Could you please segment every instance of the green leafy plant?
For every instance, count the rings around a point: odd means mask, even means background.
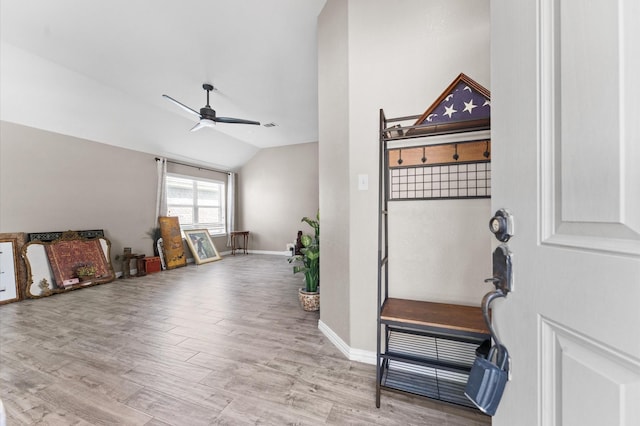
[[[305,292],[317,292],[320,279],[320,258],[319,237],[320,239],[319,210],[315,220],[308,217],[303,217],[301,221],[310,225],[314,230],[314,236],[307,234],[301,235],[301,242],[304,247],[300,250],[301,254],[293,256],[288,259],[290,263],[298,261],[303,263],[293,266],[293,274],[301,272],[305,274]]]
[[[95,266],[91,264],[81,264],[77,266],[76,270],[76,274],[80,277],[93,276],[95,275],[97,270]]]

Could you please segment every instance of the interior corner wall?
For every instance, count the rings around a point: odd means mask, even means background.
[[[0,125],[0,232],[31,232],[102,229],[112,244],[111,255],[115,270],[119,270],[120,266],[113,258],[123,252],[123,247],[131,247],[134,252],[153,256],[152,240],[146,233],[156,224],[155,211],[157,178],[154,156],[121,148],[2,121]]]
[[[319,206],[318,185],[318,142],[309,143],[262,149],[237,172],[237,230],[249,230],[249,250],[286,253],[286,243],[295,243],[298,229],[307,234],[313,234],[313,229],[300,220],[306,216],[315,218]]]
[[[321,229],[321,297],[320,320],[347,344],[351,346],[349,274],[350,262],[349,236],[350,232],[349,123],[349,73],[348,28],[347,23],[348,1],[328,0],[318,19],[318,88],[319,110],[319,162]]]
[[[347,265],[323,249],[323,265],[335,260],[340,272],[348,274],[348,278],[341,277],[340,285],[348,288],[348,296],[328,308],[326,301],[326,275],[322,276],[322,296],[321,319],[330,322],[329,314],[339,319],[330,326],[353,350],[376,351],[378,183],[379,108],[383,108],[387,117],[422,114],[461,71],[490,90],[490,31],[489,0],[461,0],[454,2],[411,0],[386,1],[378,0],[328,0],[319,21],[320,177],[321,210],[338,209],[340,217],[326,223],[327,213],[323,214],[323,242],[327,242],[330,231],[340,244],[349,248]],[[475,299],[482,291],[482,281],[490,270],[491,236],[486,227],[490,214],[490,200],[453,201],[456,220],[465,221],[464,227],[452,221],[451,226],[442,226],[448,201],[417,201],[393,207],[401,212],[390,223],[390,243],[400,248],[389,267],[394,291],[408,297],[437,299],[466,304],[480,304]],[[470,281],[450,283],[460,279],[461,275],[443,276],[441,271],[456,271],[462,264],[473,266],[464,275]],[[436,259],[443,261],[438,272],[421,269],[419,259]],[[359,175],[368,175],[369,189],[359,190],[357,184]],[[467,231],[470,227],[482,227],[472,238],[480,240],[470,246]],[[474,223],[469,225],[466,218],[473,210]],[[348,330],[336,323],[346,319]],[[402,282],[402,275],[414,277],[411,281]],[[324,197],[338,201],[334,203],[323,202]],[[335,170],[339,177],[331,176],[328,170]]]

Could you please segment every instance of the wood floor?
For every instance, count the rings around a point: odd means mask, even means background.
[[[0,397],[5,405],[8,426],[28,424],[71,425],[208,425],[212,424],[335,425],[355,424],[410,425],[491,425],[490,418],[473,411],[417,397],[384,391],[380,409],[375,408],[375,366],[347,360],[317,329],[319,314],[301,311],[296,291],[302,277],[292,274],[285,257],[253,254],[229,256],[218,262],[157,273],[57,295],[0,306]]]

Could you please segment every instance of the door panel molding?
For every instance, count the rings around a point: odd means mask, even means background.
[[[578,0],[539,0],[539,58],[540,62],[539,91],[539,133],[540,243],[593,251],[640,256],[640,172],[636,165],[640,163],[640,132],[636,117],[626,116],[631,98],[623,88],[640,73],[640,61],[622,41],[622,37],[640,37],[640,31],[628,16],[640,16],[640,8],[629,0],[595,0],[586,4]],[[576,103],[587,106],[576,113],[573,107]],[[620,50],[610,48],[617,45],[624,46]],[[587,42],[590,49],[583,49]]]
[[[542,425],[559,425],[610,424],[631,425],[640,424],[640,407],[637,403],[640,399],[640,360],[614,349],[542,316],[539,316],[540,332],[540,387],[541,392],[540,419]],[[611,415],[618,415],[615,419]]]

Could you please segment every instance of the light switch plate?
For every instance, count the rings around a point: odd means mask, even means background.
[[[368,190],[368,175],[366,174],[359,174],[358,177],[358,189],[362,191],[367,190]]]

